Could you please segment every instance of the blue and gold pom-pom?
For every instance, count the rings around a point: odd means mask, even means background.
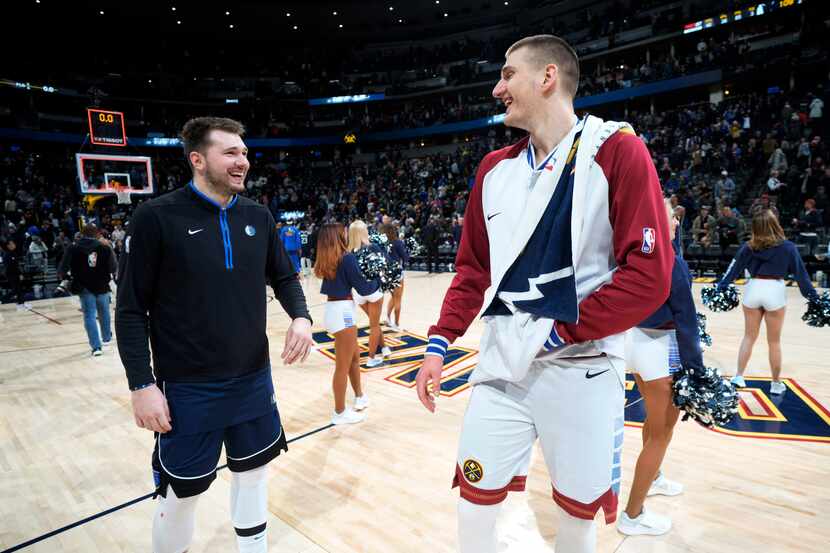
[[[707,333],[706,324],[706,316],[700,312],[696,314],[697,319],[699,340],[701,344],[707,346],[711,347],[712,343],[712,337]]]
[[[370,250],[367,248],[362,248],[355,253],[361,272],[366,279],[380,279],[381,289],[385,292],[390,291],[400,286],[402,279],[402,268],[399,263],[393,261],[386,256],[379,252]]]
[[[707,307],[714,312],[723,312],[732,310],[740,304],[738,292],[734,285],[729,284],[725,289],[721,290],[715,285],[701,290],[701,297],[703,305]]]
[[[830,326],[830,292],[826,291],[822,294],[809,299],[807,311],[803,314],[802,319],[810,326],[817,327]]]
[[[418,256],[422,254],[422,247],[416,239],[412,235],[404,240],[405,244],[410,256]]]
[[[673,386],[674,393],[673,400],[675,405],[684,412],[683,421],[691,418],[704,426],[722,426],[730,422],[738,410],[738,396],[736,388],[728,379],[723,378],[716,368],[706,367],[702,370],[684,369],[675,374]]]

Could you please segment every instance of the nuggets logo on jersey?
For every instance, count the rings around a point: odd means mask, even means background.
[[[463,472],[465,479],[472,483],[476,483],[483,479],[484,474],[483,469],[480,463],[472,459],[468,459],[464,461],[463,468]]]
[[[830,443],[830,412],[796,382],[791,379],[782,379],[787,388],[784,394],[770,394],[770,377],[746,378],[747,387],[739,389],[740,400],[738,414],[728,425],[710,429],[719,433],[735,436],[756,438]],[[626,402],[625,417],[627,425],[641,425],[645,417],[644,405],[633,378],[628,374],[626,384]]]
[[[739,414],[727,426],[711,429],[716,432],[733,436],[819,442],[830,443],[830,412],[792,379],[783,379],[788,389],[781,397],[769,393],[770,377],[748,378],[746,388],[740,390]],[[415,387],[415,379],[423,361],[428,341],[425,337],[407,332],[394,332],[384,329],[386,341],[394,353],[383,365],[371,369],[361,365],[363,372],[394,371],[383,380],[411,389]],[[450,345],[447,350],[441,384],[441,396],[454,397],[470,387],[468,380],[477,363],[478,350]],[[645,418],[644,404],[632,376],[627,374],[625,422],[630,425],[641,425]],[[330,359],[335,360],[334,338],[324,330],[313,334],[313,339],[318,345],[318,351]],[[361,362],[365,363],[369,356],[367,350],[369,327],[360,327],[358,334]],[[466,465],[462,470],[467,478]]]
[[[655,230],[649,227],[643,227],[643,240],[641,250],[644,253],[649,254],[653,253],[656,241],[656,237]]]

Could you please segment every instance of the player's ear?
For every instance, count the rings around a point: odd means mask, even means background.
[[[558,81],[558,67],[554,64],[547,64],[544,68],[543,78],[541,86],[543,92],[548,93],[553,91]]]
[[[200,152],[195,150],[188,153],[188,158],[192,167],[195,169],[202,169],[204,164],[204,158]]]

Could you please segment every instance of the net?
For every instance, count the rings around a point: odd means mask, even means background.
[[[127,205],[131,204],[131,192],[129,188],[120,186],[115,186],[115,193],[117,197],[117,205]]]

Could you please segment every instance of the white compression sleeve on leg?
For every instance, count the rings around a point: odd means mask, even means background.
[[[472,503],[459,497],[458,506],[458,536],[460,553],[496,553],[498,542],[496,532],[496,522],[502,503],[491,505],[480,505]]]
[[[595,553],[596,549],[596,532],[593,520],[587,520],[574,517],[567,513],[562,508],[557,506],[559,514],[559,522],[558,529],[555,541],[555,549],[557,553]]]
[[[195,525],[195,509],[199,495],[185,498],[178,498],[171,486],[167,486],[166,498],[160,496],[153,522],[153,553],[184,553],[190,545],[193,536]]]
[[[252,470],[232,474],[230,512],[236,534],[239,553],[267,553],[267,532],[266,528],[267,512],[267,465]]]

